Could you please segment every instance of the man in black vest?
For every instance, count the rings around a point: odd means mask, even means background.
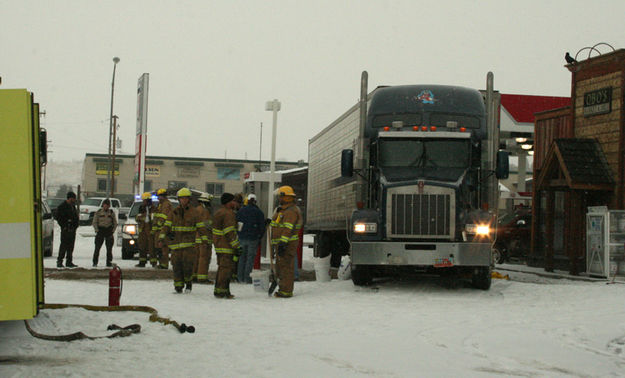
[[[76,194],[72,191],[68,192],[66,201],[60,204],[56,210],[57,214],[56,220],[61,228],[61,241],[57,261],[57,268],[63,268],[63,260],[66,256],[66,267],[70,268],[77,267],[72,263],[72,258],[76,234],[76,230],[78,227],[78,213],[75,205],[76,201]]]

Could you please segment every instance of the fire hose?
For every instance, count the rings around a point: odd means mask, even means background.
[[[150,314],[149,321],[154,322],[159,322],[165,325],[171,324],[181,333],[195,333],[195,327],[184,323],[179,323],[168,318],[160,317],[156,309],[148,306],[135,306],[131,305],[115,306],[100,306],[76,304],[44,304],[41,309],[82,308],[91,311],[107,311],[111,312],[132,311],[146,312]],[[89,336],[81,332],[77,332],[64,335],[47,335],[39,333],[33,330],[27,320],[24,320],[27,329],[32,336],[46,340],[57,341],[70,341],[82,339],[88,339],[92,340],[104,338],[108,338],[125,337],[140,332],[141,328],[140,324],[134,324],[124,327],[113,324],[108,326],[106,330],[117,330],[117,332],[107,336]]]

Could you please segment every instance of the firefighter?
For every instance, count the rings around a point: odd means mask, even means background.
[[[169,248],[166,243],[162,243],[162,247],[158,247],[159,245],[158,240],[160,232],[164,222],[173,210],[173,206],[167,198],[167,190],[162,188],[157,190],[158,200],[158,204],[154,214],[151,232],[154,237],[153,243],[157,247],[156,254],[159,260],[157,267],[159,269],[168,269],[169,261]]]
[[[138,232],[138,245],[140,253],[139,258],[139,263],[135,266],[140,267],[145,267],[149,255],[150,263],[154,268],[157,264],[158,260],[154,246],[154,238],[152,234],[152,227],[154,220],[154,215],[157,211],[157,207],[152,202],[152,195],[150,192],[146,192],[141,195],[143,203],[140,207],[139,212],[135,218],[137,222]]]
[[[230,299],[234,298],[230,291],[229,285],[233,274],[236,269],[240,248],[237,233],[237,224],[234,210],[237,208],[238,204],[235,200],[235,196],[230,193],[224,193],[221,197],[221,204],[223,205],[215,214],[213,218],[213,229],[212,227],[213,243],[217,256],[218,268],[214,291],[214,296],[218,298],[225,298]]]
[[[289,298],[293,296],[294,278],[294,260],[297,250],[299,239],[299,232],[302,227],[303,220],[300,209],[295,204],[295,194],[291,186],[283,186],[278,189],[279,202],[279,206],[274,212],[271,223],[271,243],[276,252],[276,266],[279,283],[279,289],[273,296],[283,298]]]
[[[192,289],[193,267],[197,253],[195,242],[197,233],[202,239],[206,234],[206,228],[198,208],[191,205],[191,191],[187,188],[181,188],[177,193],[179,202],[179,206],[170,213],[161,230],[159,236],[159,247],[162,248],[166,237],[171,253],[171,259],[174,276],[174,287],[177,293],[181,293],[184,287],[186,292],[190,292]]]
[[[212,283],[208,278],[208,271],[211,259],[212,251],[212,219],[210,210],[212,195],[203,192],[198,198],[198,210],[206,228],[206,235],[200,235],[199,232],[196,238],[196,244],[198,251],[196,262],[194,265],[194,281],[201,283]]]

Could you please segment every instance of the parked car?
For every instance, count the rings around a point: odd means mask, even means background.
[[[92,223],[95,212],[102,207],[102,203],[107,197],[92,197],[86,199],[80,204],[79,225],[91,225]],[[109,198],[111,204],[111,208],[114,212],[119,220],[121,204],[120,200],[116,198]]]
[[[529,254],[531,235],[531,223],[532,219],[531,208],[527,207],[518,207],[513,211],[504,215],[498,220],[497,231],[497,237],[494,249],[494,261],[499,264],[515,259],[523,259]]]
[[[44,200],[46,201],[54,217],[55,217],[57,207],[63,202],[67,199],[61,198],[48,198]]]
[[[138,226],[135,218],[139,212],[140,208],[143,203],[141,200],[136,200],[132,205],[128,213],[126,221],[120,226],[120,230],[118,232],[118,240],[121,240],[122,259],[132,259],[135,254],[139,252],[138,243]],[[170,201],[175,208],[178,204],[177,199],[169,198]]]
[[[41,208],[42,218],[42,228],[43,250],[44,257],[48,257],[52,256],[53,250],[54,226],[54,222],[53,213],[51,209],[48,204],[48,200],[43,200]]]

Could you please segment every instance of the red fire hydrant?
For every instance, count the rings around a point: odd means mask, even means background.
[[[109,306],[120,306],[120,299],[122,291],[122,276],[121,269],[115,264],[113,264],[113,268],[109,271]]]

